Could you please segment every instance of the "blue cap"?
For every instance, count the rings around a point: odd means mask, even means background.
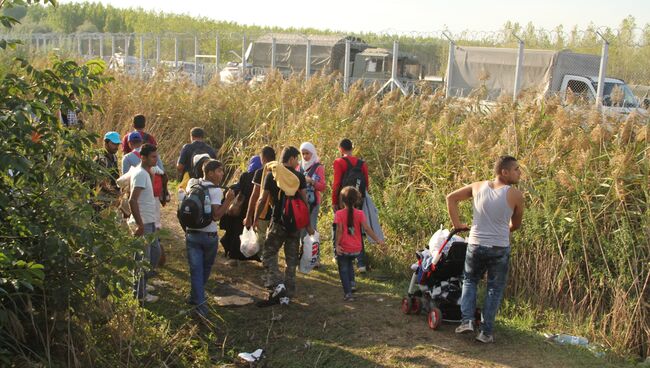
[[[120,136],[118,132],[112,131],[108,132],[104,135],[104,140],[108,140],[113,143],[116,144],[121,144]]]
[[[128,140],[129,142],[136,141],[141,141],[143,140],[141,135],[140,132],[136,131],[132,132],[128,135]]]

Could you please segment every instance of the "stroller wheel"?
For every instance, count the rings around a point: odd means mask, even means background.
[[[404,297],[402,300],[401,306],[401,310],[403,313],[404,314],[411,314],[411,311],[413,306],[411,297]]]
[[[434,306],[428,314],[428,324],[429,328],[435,330],[440,326],[442,319],[442,314],[440,309]]]
[[[422,309],[422,305],[421,301],[419,297],[413,297],[412,300],[412,304],[411,313],[414,314],[420,314],[420,313]]]

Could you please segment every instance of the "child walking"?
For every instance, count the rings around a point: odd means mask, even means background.
[[[335,213],[336,234],[335,245],[336,258],[338,266],[339,274],[343,288],[345,301],[353,301],[352,292],[356,290],[353,262],[362,250],[362,230],[380,245],[384,245],[383,241],[377,237],[368,224],[363,211],[356,208],[361,199],[361,194],[355,187],[347,186],[340,193],[344,208]]]

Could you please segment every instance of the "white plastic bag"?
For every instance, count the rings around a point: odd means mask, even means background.
[[[320,241],[318,232],[316,232],[312,235],[307,234],[303,239],[303,253],[300,262],[299,270],[303,273],[309,273],[319,261],[319,254]]]
[[[437,263],[439,256],[437,255],[441,247],[451,232],[447,229],[444,229],[441,224],[440,229],[434,233],[429,242],[429,251],[434,257],[434,263]],[[442,252],[447,255],[452,243],[457,242],[463,242],[464,240],[461,236],[454,235],[450,240],[445,246]]]
[[[240,237],[241,246],[240,244],[240,250],[243,255],[248,258],[253,256],[259,252],[259,246],[257,240],[257,235],[252,228],[248,229],[245,226],[242,233]]]

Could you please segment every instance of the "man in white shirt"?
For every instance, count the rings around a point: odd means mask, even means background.
[[[156,208],[157,204],[153,192],[153,186],[150,172],[152,166],[156,165],[158,158],[158,154],[155,146],[148,144],[144,144],[140,150],[141,160],[140,164],[134,170],[131,175],[130,182],[130,191],[129,204],[131,212],[131,216],[129,220],[129,224],[135,227],[134,234],[137,237],[155,233],[156,229]],[[158,296],[147,294],[146,288],[147,274],[141,270],[137,270],[138,278],[135,287],[135,294],[138,299],[145,302],[154,302],[158,300]],[[144,255],[149,261],[152,269],[156,267],[160,257],[160,249],[157,237],[155,237],[153,241],[145,247]],[[136,253],[136,260],[142,260],[142,255]]]
[[[218,244],[218,227],[217,222],[226,212],[229,205],[233,199],[232,190],[223,202],[223,190],[217,186],[222,180],[224,175],[223,166],[219,161],[211,159],[203,164],[203,179],[191,179],[188,183],[186,190],[189,196],[192,187],[198,184],[206,189],[209,197],[211,218],[210,224],[202,228],[186,228],[186,244],[190,274],[191,288],[189,300],[189,304],[195,305],[196,311],[200,316],[206,317],[208,312],[205,295],[205,287],[217,254]]]

